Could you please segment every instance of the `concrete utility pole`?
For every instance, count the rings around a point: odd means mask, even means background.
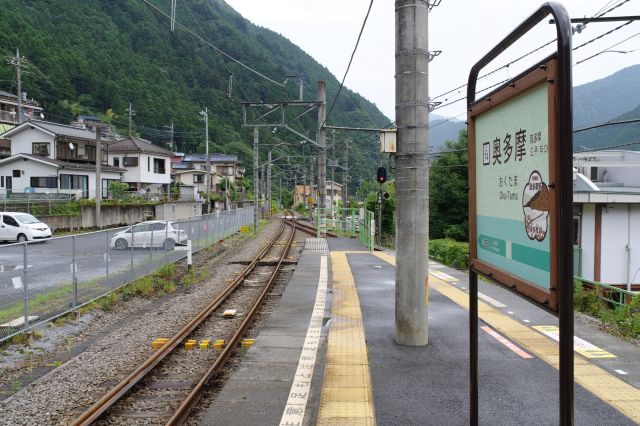
[[[326,129],[324,126],[326,118],[326,92],[325,81],[321,80],[317,84],[318,119],[317,144],[319,149],[318,158],[318,189],[319,193],[318,206],[320,208],[327,208],[326,197]]]
[[[170,129],[170,141],[169,146],[171,151],[175,150],[174,149],[174,122],[172,121],[170,126],[164,126],[167,127]]]
[[[315,199],[317,203],[318,199],[314,189],[314,171],[315,159],[314,157],[310,157],[310,196],[309,196],[312,200]],[[309,212],[312,223],[314,219],[314,215],[312,213],[313,208],[314,207],[310,206]]]
[[[203,117],[205,124],[205,152],[206,170],[205,183],[206,193],[207,209],[207,213],[210,213],[210,208],[211,204],[210,200],[211,178],[211,164],[209,156],[209,151],[208,118],[208,108],[205,106],[205,110],[200,112]]]
[[[344,141],[343,162],[344,166],[343,171],[343,179],[342,196],[344,209],[343,212],[343,223],[346,228],[346,218],[348,214],[348,170],[349,166],[348,159],[348,150],[349,148],[348,139],[345,135]],[[351,222],[353,225],[353,217]]]
[[[253,127],[253,182],[254,204],[254,236],[257,237],[258,227],[258,220],[259,198],[258,179],[259,157],[258,145],[259,141],[259,132],[258,127]]]
[[[133,116],[137,115],[135,114],[137,113],[133,110],[132,105],[133,104],[129,103],[129,107],[127,111],[128,115],[128,134],[131,138],[132,134]]]
[[[332,164],[331,162],[331,179],[330,194],[329,192],[330,198],[330,208],[333,209],[334,205],[334,198],[333,193],[334,195],[335,179],[335,174],[334,176],[336,162],[337,162],[335,155],[335,136],[334,134],[332,139],[331,158],[333,162]],[[333,219],[333,210],[331,213]]]
[[[272,170],[272,163],[271,165],[272,157],[272,153],[269,149],[268,153],[267,176],[267,188],[266,192],[267,196],[267,219],[271,220],[271,207],[272,193],[271,195],[272,184],[271,180],[272,178],[271,174]]]
[[[306,182],[307,184],[307,178],[306,173],[303,177],[302,183],[303,189],[303,200],[305,215],[308,208],[308,204],[307,187]],[[305,140],[301,141],[302,147],[302,160],[303,170],[306,165],[305,152],[305,142],[306,144]],[[295,189],[295,184],[294,187]],[[295,200],[294,203],[295,204]],[[295,205],[294,206],[295,209]]]
[[[22,85],[21,76],[22,68],[26,60],[20,56],[19,52],[19,48],[16,48],[16,57],[8,60],[7,63],[12,66],[16,68],[17,94],[17,124],[23,124],[22,101]]]
[[[101,159],[102,161],[101,148],[102,145],[101,140],[101,127],[99,124],[96,128],[96,185],[95,208],[95,220],[96,228],[100,229],[102,227],[101,212],[102,186],[101,181]]]
[[[428,180],[429,172],[427,159],[428,147],[428,64],[429,60],[428,45],[428,15],[425,1],[395,0],[396,54],[395,58],[397,143],[396,214],[396,258],[395,341],[401,345],[420,346],[428,344],[427,288],[428,266]]]
[[[266,166],[262,164],[260,172],[261,191],[262,197],[265,200],[262,204],[262,218],[266,220],[266,206],[267,202],[266,193]]]

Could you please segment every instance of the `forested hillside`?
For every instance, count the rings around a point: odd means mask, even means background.
[[[170,138],[164,126],[174,122],[178,148],[187,152],[204,152],[204,128],[199,111],[207,106],[210,113],[210,135],[214,151],[239,154],[247,166],[251,157],[251,130],[242,127],[242,101],[266,102],[298,98],[297,78],[292,78],[282,87],[262,78],[219,54],[213,49],[178,27],[171,34],[168,21],[141,0],[3,0],[0,15],[0,57],[7,58],[15,54],[16,46],[29,62],[22,89],[42,104],[50,121],[68,122],[79,113],[98,113],[125,134],[127,126],[126,111],[130,101],[136,113],[134,130],[141,136],[162,144]],[[224,51],[277,82],[283,82],[289,76],[301,76],[304,82],[305,100],[315,100],[317,79],[327,80],[327,99],[331,103],[340,84],[327,69],[282,36],[251,24],[221,0],[185,0],[178,2],[177,20]],[[328,123],[336,125],[383,127],[391,122],[374,105],[350,90],[344,88]],[[369,177],[374,173],[378,155],[375,140],[369,135],[357,137],[351,152],[355,175]],[[0,64],[0,89],[15,92],[15,69]],[[311,137],[315,137],[314,111],[294,126],[300,131],[306,129]],[[170,1],[150,0],[153,5],[168,13]],[[275,135],[290,142],[299,140],[284,131]],[[227,97],[230,72],[234,81],[231,98]],[[274,138],[265,132],[265,138]]]

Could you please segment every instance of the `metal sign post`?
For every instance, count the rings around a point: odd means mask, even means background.
[[[572,117],[571,23],[565,8],[558,3],[550,2],[544,4],[471,68],[467,96],[468,101],[470,262],[469,272],[470,322],[470,423],[478,425],[478,273],[521,294],[525,297],[559,314],[560,322],[559,410],[561,425],[573,425],[573,293],[572,228]],[[554,17],[557,33],[557,51],[550,57],[476,101],[475,96],[478,75],[483,68],[550,14]]]

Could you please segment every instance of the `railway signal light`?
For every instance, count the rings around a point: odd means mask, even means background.
[[[377,182],[382,185],[383,184],[386,182],[387,178],[387,173],[385,168],[383,167],[379,167],[377,171]]]

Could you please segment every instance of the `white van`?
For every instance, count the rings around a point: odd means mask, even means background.
[[[52,234],[50,227],[30,214],[15,212],[0,212],[0,241],[21,242],[38,240],[51,238]]]

